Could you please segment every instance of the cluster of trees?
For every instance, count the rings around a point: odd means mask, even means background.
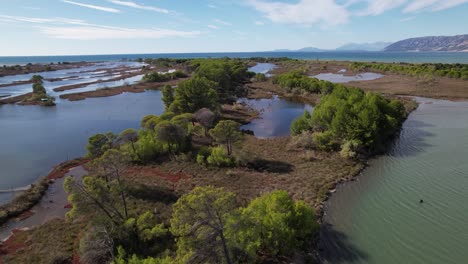
[[[143,62],[150,65],[156,65],[156,66],[169,68],[175,65],[178,65],[186,63],[190,61],[190,59],[182,59],[162,58],[156,58],[154,59],[150,58],[142,59],[144,58],[139,58],[135,61],[139,62],[143,63]]]
[[[55,98],[51,97],[52,96],[47,95],[47,92],[43,85],[43,82],[44,78],[40,75],[33,75],[30,81],[34,82],[33,83],[32,86],[33,94],[31,100],[35,101],[40,102],[41,105],[48,106],[53,106],[55,105],[54,100],[55,102]]]
[[[196,76],[207,79],[216,83],[216,89],[219,98],[223,101],[227,101],[233,97],[240,94],[244,91],[243,87],[243,83],[247,81],[254,76],[255,73],[249,72],[244,62],[238,59],[230,59],[226,58],[224,59],[201,59],[192,61],[192,67],[195,69],[194,72]]]
[[[90,175],[78,180],[70,176],[65,179],[64,187],[69,195],[68,199],[73,208],[67,213],[68,220],[76,220],[85,217],[90,221],[85,235],[81,239],[80,246],[81,261],[85,263],[109,263],[114,257],[118,245],[135,254],[142,255],[159,255],[170,247],[172,239],[166,227],[156,213],[148,208],[142,207],[138,204],[143,203],[131,194],[131,186],[123,178],[124,173],[132,159],[128,154],[114,149],[109,149],[100,157],[94,160],[90,166]]]
[[[237,143],[242,140],[243,136],[242,132],[240,130],[240,124],[234,121],[230,120],[222,120],[212,129],[208,132],[218,146],[213,148],[202,148],[198,153],[196,160],[198,164],[202,165],[206,165],[218,167],[230,167],[235,165],[235,159],[233,156],[233,146]]]
[[[279,85],[288,92],[299,93],[307,92],[308,93],[318,93],[327,94],[331,92],[334,88],[342,85],[335,84],[328,81],[320,80],[307,76],[304,72],[300,71],[293,71],[286,73],[275,76],[272,83]]]
[[[187,77],[188,75],[183,72],[179,70],[175,70],[177,71],[164,73],[156,72],[147,73],[143,76],[142,80],[148,82],[165,82],[178,79]]]
[[[235,159],[233,156],[233,151],[234,145],[242,139],[242,134],[239,123],[229,120],[225,120],[219,121],[216,125],[217,114],[206,108],[202,108],[193,114],[189,113],[177,114],[170,112],[166,112],[159,116],[153,115],[147,115],[141,120],[141,130],[129,129],[125,130],[118,135],[112,133],[96,134],[88,139],[87,150],[87,158],[94,159],[100,158],[108,150],[115,149],[130,156],[133,162],[144,164],[162,160],[168,157],[173,158],[180,153],[192,151],[192,137],[194,133],[211,137],[216,146],[212,148],[208,147],[204,147],[199,150],[195,160],[201,165],[207,165],[219,167],[227,167],[235,165]]]
[[[396,63],[391,64],[387,63],[372,63],[358,62],[354,62],[349,65],[351,69],[359,71],[374,70],[382,72],[390,72],[401,73],[416,76],[422,76],[426,75],[433,76],[439,76],[453,78],[460,78],[464,80],[468,80],[468,64],[445,64],[439,63],[435,64],[429,63],[420,64]]]
[[[87,233],[80,241],[81,260],[87,263],[106,263],[113,259],[115,263],[252,263],[257,261],[260,256],[293,256],[296,252],[305,251],[317,234],[318,226],[314,210],[303,201],[294,201],[286,191],[274,191],[251,201],[246,207],[238,207],[235,195],[221,188],[207,187],[199,187],[180,197],[174,205],[169,223],[163,223],[154,212],[148,211],[141,213],[134,209],[133,197],[129,194],[127,184],[119,178],[119,171],[125,161],[125,157],[106,153],[93,165],[97,168],[92,176],[86,176],[80,183],[68,176],[64,184],[74,208],[66,215],[70,219],[76,219],[81,216],[86,215],[92,219],[92,225],[88,227]]]
[[[356,88],[336,87],[331,94],[322,97],[319,103],[315,108],[312,115],[308,112],[294,121],[291,127],[291,131],[293,135],[305,134],[307,136],[311,136],[316,147],[323,150],[337,150],[341,148],[342,152],[345,156],[354,156],[358,151],[367,150],[372,152],[381,150],[389,138],[400,128],[403,121],[406,116],[406,111],[404,106],[399,100],[389,100],[378,94],[369,92],[365,92]]]

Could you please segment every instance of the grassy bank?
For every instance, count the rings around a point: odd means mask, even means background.
[[[30,188],[11,201],[1,206],[0,207],[0,225],[2,225],[8,221],[14,218],[19,216],[24,213],[30,209],[40,201],[47,190],[49,186],[55,179],[63,177],[67,173],[69,169],[81,165],[88,160],[82,159],[76,159],[74,160],[68,161],[60,164],[53,168],[49,175],[37,181],[36,183],[32,184]]]

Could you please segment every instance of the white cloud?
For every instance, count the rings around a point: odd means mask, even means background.
[[[218,19],[214,19],[213,21],[219,24],[221,24],[227,26],[232,26],[232,23]]]
[[[209,25],[206,27],[213,29],[217,29],[220,28],[214,25]]]
[[[92,9],[108,12],[115,13],[120,13],[121,11],[117,9],[108,7],[99,6],[87,4],[77,2],[66,0],[62,0],[62,2],[70,4],[75,5]]]
[[[263,26],[265,23],[261,21],[255,21],[255,25],[259,26]]]
[[[137,3],[129,1],[111,0],[107,0],[110,2],[117,5],[125,6],[133,8],[146,10],[153,11],[161,13],[165,13],[165,14],[169,13],[169,10],[157,7],[151,6],[141,5]]]
[[[385,11],[393,9],[401,6],[407,2],[407,0],[367,0],[368,4],[367,8],[365,10],[358,12],[358,15],[364,16],[371,15],[378,15],[384,13]]]
[[[60,39],[81,40],[123,39],[157,39],[169,37],[189,37],[201,34],[199,31],[181,31],[165,29],[138,29],[130,28],[110,27],[90,26],[68,27],[46,26],[44,27],[40,27],[41,32],[51,37]]]
[[[212,4],[210,4],[206,5],[210,8],[215,9],[217,8],[217,6]]]
[[[361,2],[367,2],[367,7],[363,10],[357,12],[357,15],[363,16],[372,15],[379,15],[389,10],[401,7],[403,7],[403,13],[411,13],[423,11],[427,10],[434,11],[438,11],[454,7],[468,2],[468,0],[348,0],[351,5]]]
[[[78,19],[62,18],[41,18],[16,16],[0,15],[0,21],[9,22],[29,23],[37,25],[33,28],[38,28],[40,32],[50,37],[62,39],[85,40],[110,39],[156,39],[168,37],[190,37],[200,35],[201,31],[181,31],[168,29],[156,28],[147,29],[118,27],[88,23],[86,21]]]
[[[274,22],[281,23],[293,24],[310,25],[318,23],[322,23],[328,25],[334,25],[343,24],[347,22],[349,18],[349,11],[343,6],[336,4],[334,0],[301,0],[297,3],[271,2],[263,0],[248,0],[248,4],[252,6],[263,14],[269,19]]]
[[[28,17],[16,16],[0,15],[0,19],[3,19],[4,21],[13,22],[25,22],[39,24],[51,23],[56,24],[65,24],[78,25],[82,25],[87,24],[84,20],[74,19],[56,17],[58,18],[44,18]]]
[[[405,17],[407,18],[403,18],[399,20],[401,22],[405,22],[410,21],[415,19],[415,17]]]
[[[406,6],[403,11],[405,13],[409,13],[416,12],[424,10],[429,9],[433,11],[438,11],[454,7],[455,6],[460,5],[466,3],[468,3],[468,0],[414,0]]]

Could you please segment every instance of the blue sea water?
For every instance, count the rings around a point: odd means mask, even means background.
[[[84,61],[92,62],[99,61],[107,61],[134,60],[140,58],[218,58],[225,57],[238,58],[261,57],[287,57],[295,59],[328,60],[351,61],[359,61],[396,62],[419,63],[468,63],[468,52],[463,53],[461,52],[241,52],[237,53],[178,53],[156,54],[129,54],[107,55],[91,55],[69,56],[22,56],[14,57],[12,56],[0,57],[0,65],[11,65],[33,63],[77,62]]]

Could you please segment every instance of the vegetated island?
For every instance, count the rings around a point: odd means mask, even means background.
[[[149,73],[145,78],[146,83],[162,83],[178,79],[177,85],[163,85],[162,92],[166,111],[160,116],[149,115],[142,118],[140,130],[128,129],[117,135],[110,133],[95,135],[89,138],[86,168],[90,174],[81,180],[67,177],[64,186],[69,195],[70,210],[65,220],[54,220],[27,231],[18,231],[1,245],[3,262],[68,263],[80,261],[84,263],[220,263],[253,263],[313,262],[317,260],[317,243],[322,205],[338,183],[351,180],[364,168],[368,157],[385,151],[387,144],[397,135],[405,118],[417,105],[412,100],[348,87],[362,82],[343,85],[308,77],[311,72],[325,72],[344,65],[337,63],[310,62],[285,59],[266,59],[256,58],[249,60],[227,59],[201,59],[172,62],[189,66],[187,72],[164,76]],[[240,130],[240,123],[248,123],[257,114],[247,107],[236,102],[239,97],[270,98],[272,94],[315,103],[313,114],[306,112],[291,124],[291,137],[260,139]],[[278,64],[273,77],[249,72],[247,66],[266,61]]]

